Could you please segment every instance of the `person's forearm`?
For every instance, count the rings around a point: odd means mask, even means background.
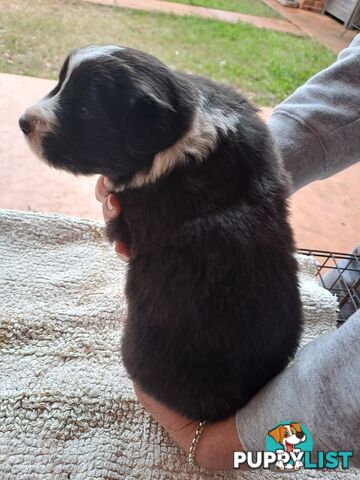
[[[285,168],[290,174],[293,184],[291,193],[316,180],[324,179],[353,164],[360,160],[360,34],[353,41],[351,45],[340,53],[337,61],[328,68],[313,77],[282,103],[276,107],[268,122],[271,131],[276,144],[282,156]]]

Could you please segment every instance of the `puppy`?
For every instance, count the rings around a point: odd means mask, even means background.
[[[230,88],[207,79],[171,70],[151,55],[134,49],[115,46],[89,46],[74,51],[66,60],[61,70],[58,84],[46,97],[27,110],[20,120],[20,126],[31,148],[50,165],[77,174],[102,174],[109,178],[122,206],[122,214],[107,228],[110,240],[121,240],[130,246],[132,256],[128,269],[126,289],[129,311],[122,342],[123,361],[132,379],[146,392],[187,417],[198,420],[216,420],[228,417],[241,407],[267,382],[284,368],[297,349],[301,326],[301,314],[292,234],[287,219],[287,186],[269,132],[245,98]]]

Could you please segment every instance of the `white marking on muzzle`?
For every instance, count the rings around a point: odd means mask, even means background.
[[[57,103],[53,98],[46,98],[41,100],[26,110],[25,115],[29,118],[33,128],[33,130],[25,137],[31,149],[39,158],[43,159],[42,139],[45,134],[55,130],[57,123],[56,111]]]
[[[58,124],[57,112],[60,108],[60,98],[74,70],[83,62],[89,60],[98,58],[104,55],[110,55],[114,52],[124,50],[124,47],[114,46],[110,45],[106,46],[101,46],[91,45],[77,50],[70,56],[66,75],[59,91],[54,96],[50,97],[46,96],[26,110],[25,115],[31,117],[35,129],[25,137],[30,147],[39,158],[43,159],[42,139],[46,133],[54,132]]]

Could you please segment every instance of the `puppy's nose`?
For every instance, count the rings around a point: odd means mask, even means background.
[[[297,438],[301,440],[304,436],[304,433],[302,432],[297,432],[296,435]]]
[[[19,120],[19,124],[20,128],[25,135],[29,134],[33,129],[33,123],[31,123],[31,121],[28,116],[22,115]]]

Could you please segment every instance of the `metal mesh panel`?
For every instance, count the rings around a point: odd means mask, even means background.
[[[299,249],[298,253],[305,255],[311,255],[315,257],[318,263],[317,272],[316,276],[319,282],[319,284],[337,296],[339,302],[338,321],[340,323],[344,322],[353,313],[360,308],[360,255],[356,254],[349,254],[316,250]]]

